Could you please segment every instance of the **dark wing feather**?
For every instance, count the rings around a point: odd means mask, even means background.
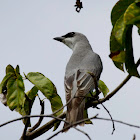
[[[71,98],[71,92],[73,88],[73,83],[75,75],[74,73],[72,76],[71,74],[71,76],[67,78],[65,76],[64,84],[66,95],[66,102],[68,102]],[[67,106],[68,111],[72,110],[71,109],[71,101]]]
[[[74,98],[73,103],[73,108],[76,108],[74,109],[78,108],[81,103],[86,95],[87,93],[88,95],[89,91],[91,91],[94,87],[94,83],[93,79],[90,74],[89,74],[85,72],[81,72],[77,78],[76,80],[77,82],[77,86],[78,88],[76,94],[75,93],[76,98]]]
[[[89,93],[89,91],[93,89],[94,87],[94,83],[93,79],[90,74],[86,73],[88,72],[83,72],[82,70],[78,70],[77,73],[70,76],[66,78],[65,79],[65,87],[66,95],[66,99],[67,103],[73,96],[72,95],[74,94],[75,96],[75,97],[72,101],[70,104],[69,102],[68,109],[70,112],[71,108],[75,109],[78,108],[84,98],[85,95]],[[77,91],[73,91],[73,85],[74,80],[76,80],[76,85],[74,85],[75,86],[77,86]],[[75,93],[71,93],[74,92],[75,92]]]

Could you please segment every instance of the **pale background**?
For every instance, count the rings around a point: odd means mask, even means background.
[[[63,103],[65,103],[65,96],[63,84],[63,79],[65,71],[65,67],[71,55],[71,50],[62,44],[53,40],[54,37],[60,36],[72,31],[80,32],[86,35],[90,42],[94,51],[100,55],[103,62],[104,69],[102,73],[101,78],[108,86],[111,92],[127,75],[127,73],[123,73],[114,66],[110,58],[108,57],[109,53],[109,41],[112,24],[111,26],[110,16],[111,10],[117,0],[110,1],[108,0],[101,1],[101,0],[96,1],[90,0],[82,0],[84,8],[80,13],[75,12],[74,4],[76,0],[29,0],[31,1],[25,0],[24,1],[18,0],[0,0],[0,82],[5,74],[5,69],[8,64],[12,64],[15,68],[18,63],[20,66],[21,74],[31,72],[40,72],[53,81],[57,88],[59,94],[62,98]],[[137,125],[140,125],[140,90],[139,92],[140,80],[137,78],[132,78],[117,94],[104,104],[108,109],[112,115],[113,118]],[[136,134],[136,139],[140,140],[140,129],[130,127],[115,123],[116,131],[115,129],[114,135],[111,135],[112,129],[112,123],[98,120],[93,120],[94,125],[87,125],[81,129],[88,133],[93,140],[132,140],[133,134]],[[19,121],[0,128],[0,140],[18,140],[22,134],[24,126],[21,121]],[[70,140],[86,140],[87,137],[73,129],[72,129],[67,133],[60,134],[53,140],[61,140],[65,139]],[[0,103],[0,124],[15,118],[20,117],[17,112],[11,111]],[[139,46],[140,42],[140,37],[138,36],[136,26],[133,33],[134,37],[134,49],[135,61],[140,57],[140,50]],[[89,117],[99,113],[100,117],[104,117],[109,118],[109,116],[105,110],[100,106],[101,110],[93,109],[89,109]],[[40,114],[40,107],[37,98],[32,114]],[[53,134],[52,129],[40,137],[36,140],[44,140]],[[46,99],[46,110],[45,114],[49,114],[51,112],[49,103]],[[26,91],[30,90],[32,86],[29,82],[26,82]],[[49,119],[44,119],[43,123],[47,122]],[[59,128],[62,128],[63,122]],[[34,122],[37,119],[33,119]]]

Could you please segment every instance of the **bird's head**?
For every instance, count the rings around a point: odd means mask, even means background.
[[[67,33],[67,34],[60,37],[56,37],[53,39],[59,41],[63,43],[73,50],[77,42],[78,43],[87,42],[88,41],[85,35],[82,34],[77,32],[71,32]]]

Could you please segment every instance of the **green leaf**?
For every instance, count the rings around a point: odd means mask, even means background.
[[[22,116],[29,115],[30,115],[32,106],[33,106],[34,101],[36,97],[38,90],[35,86],[31,89],[31,90],[27,92],[25,98],[24,96],[24,100],[23,103],[22,108],[19,108],[15,110],[20,113]],[[29,118],[25,118],[27,119],[23,119],[23,123],[26,124]],[[29,121],[30,123],[30,120]]]
[[[18,66],[17,64],[15,71],[17,74],[20,74],[19,64]]]
[[[136,3],[134,3],[129,6],[124,15],[124,21],[126,24],[127,25],[136,25],[138,28],[138,32],[139,34],[140,26],[140,2]]]
[[[135,3],[131,3],[133,4],[130,4],[123,14],[123,16],[122,14],[116,22],[115,20],[115,24],[111,34],[110,41],[110,48],[111,52],[110,56],[112,60],[113,60],[115,65],[120,69],[124,68],[123,67],[123,63],[125,63],[125,65],[126,69],[131,76],[135,76],[139,77],[139,76],[134,60],[133,52],[132,39],[132,29],[133,25],[136,25],[139,29],[140,25],[140,7]]]
[[[126,49],[126,59],[125,63],[126,69],[131,76],[133,76],[140,77],[138,73],[136,65],[134,61],[133,51],[132,38],[132,31],[133,25],[139,25],[140,21],[140,9],[139,5],[138,7],[136,3],[132,3],[127,9],[125,13],[124,14],[124,22],[126,26],[126,30],[124,38],[125,42],[124,40],[124,45]]]
[[[111,53],[114,53],[120,51],[120,43],[117,41],[117,39],[116,39],[115,35],[116,33],[115,33],[114,28],[112,29],[111,36],[110,36],[110,51],[111,51]],[[122,46],[121,48],[123,48]],[[123,49],[122,49],[123,50]],[[111,54],[110,55],[111,55]],[[111,56],[110,57],[111,57]]]
[[[138,7],[136,3],[132,3],[127,9],[125,13],[124,14],[124,21],[126,25],[133,24],[137,24],[135,23],[140,22],[140,9],[139,5]]]
[[[19,77],[12,77],[8,80],[7,85],[7,104],[11,110],[17,109],[17,110],[21,108],[22,108],[24,100],[25,93],[24,92],[25,88],[24,90],[24,85],[21,75],[17,76]]]
[[[123,64],[125,61],[125,51],[123,43],[124,41],[124,33],[126,29],[126,27],[123,20],[123,16],[121,16],[119,20],[118,19],[112,31],[110,39],[110,46],[111,54],[109,55],[110,57],[114,62],[114,63],[118,69],[119,68],[120,70],[124,70],[123,68]]]
[[[34,100],[34,99],[37,95],[38,90],[37,87],[34,86],[31,90],[26,93],[26,94],[30,100]]]
[[[114,65],[119,69],[123,71],[124,71],[124,63],[118,62],[113,61]]]
[[[136,0],[119,0],[115,5],[112,10],[111,15],[111,19],[113,27],[114,26],[116,22],[124,13],[130,4],[131,4]]]
[[[2,91],[6,89],[6,85],[8,81],[13,75],[13,73],[7,73],[5,77],[3,79],[0,85],[0,93],[4,92]]]
[[[126,62],[125,63],[126,69],[131,76],[134,76],[139,77],[139,76],[136,65],[134,61],[133,51],[132,42],[132,26],[129,26],[127,31],[126,34],[125,39],[125,43],[124,41],[126,48],[126,59],[125,57],[126,61],[125,59]]]
[[[98,87],[103,94],[104,96],[105,97],[109,91],[108,87],[107,87],[103,81],[99,80],[98,85]]]
[[[32,73],[28,73],[27,76],[26,76],[29,81],[35,85],[38,89],[39,90],[43,93],[45,97],[48,97],[46,98],[50,101],[51,105],[51,108],[53,112],[57,111],[59,109],[63,106],[60,96],[58,95],[55,87],[53,83],[47,78],[42,74],[37,72],[30,72]],[[61,114],[64,111],[62,110],[57,113],[56,114],[57,116]]]
[[[120,45],[116,39],[113,33],[113,29],[110,37],[110,48],[111,54],[109,56],[113,61],[115,66],[121,70],[124,71],[123,62],[115,62],[112,58],[113,56],[118,54],[119,51],[120,53]],[[122,47],[121,46],[121,48],[122,48]]]
[[[25,100],[24,105],[25,115],[29,115],[31,111],[32,106],[37,95],[38,90],[37,87],[34,86],[31,90],[26,93],[27,96],[25,96]]]
[[[125,51],[118,51],[114,53],[110,53],[112,54],[110,56],[113,61],[118,62],[124,63],[125,61]]]
[[[119,49],[120,51],[124,49],[123,42],[124,37],[123,39],[124,35],[124,31],[125,33],[126,27],[124,21],[124,16],[121,16],[117,21],[114,27],[113,32],[113,36],[114,34],[116,41],[120,44],[119,47],[120,45]]]
[[[15,72],[13,66],[9,65],[6,67],[6,74],[11,73],[15,74]]]

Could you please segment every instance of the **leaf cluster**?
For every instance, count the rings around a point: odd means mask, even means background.
[[[113,8],[111,14],[111,21],[113,26],[110,38],[110,49],[111,53],[110,56],[114,63],[116,67],[123,71],[124,71],[124,66],[129,74],[132,76],[134,76],[139,77],[139,76],[136,65],[134,61],[133,51],[132,36],[132,30],[134,25],[138,27],[138,32],[140,29],[140,1],[138,0],[119,0]]]
[[[53,83],[47,78],[42,74],[37,72],[31,72],[26,75],[25,74],[26,79],[30,81],[34,86],[29,91],[25,93],[25,88],[23,78],[20,74],[19,66],[17,64],[17,66],[14,70],[13,66],[9,65],[6,68],[6,74],[2,81],[0,85],[0,89],[1,101],[4,102],[5,105],[8,106],[11,111],[15,110],[23,116],[30,115],[33,104],[35,100],[38,95],[38,91],[42,91],[40,92],[50,101],[52,112],[54,112],[61,108],[63,105],[60,97],[57,93],[57,91]],[[54,115],[56,116],[60,115],[63,111],[64,110],[62,110],[58,112]],[[58,123],[54,124],[54,129],[56,129],[59,125],[61,123]],[[26,126],[27,120],[28,119],[24,119],[23,121]]]

